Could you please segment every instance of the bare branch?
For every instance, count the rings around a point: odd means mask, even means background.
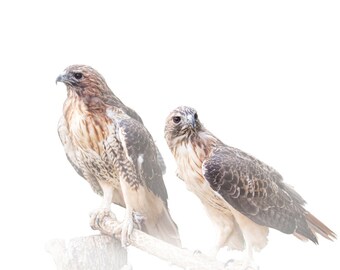
[[[184,269],[191,270],[226,270],[223,263],[215,260],[205,255],[201,254],[194,254],[194,252],[184,249],[179,248],[155,238],[139,230],[134,229],[130,238],[130,244],[135,247],[152,255],[169,262]],[[112,236],[114,232],[114,228],[118,226],[119,222],[108,215],[103,218],[98,225],[98,229],[103,233]]]

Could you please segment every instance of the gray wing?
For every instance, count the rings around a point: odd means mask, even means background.
[[[119,107],[129,116],[137,121],[143,125],[143,123],[142,119],[134,110],[130,108],[125,105],[119,100]],[[157,146],[158,145],[155,145],[157,156],[157,160],[162,171],[163,176],[166,172],[166,166],[163,158]]]
[[[133,162],[137,175],[142,183],[144,183],[148,189],[158,196],[167,204],[167,199],[168,197],[166,189],[162,176],[162,171],[158,161],[157,150],[151,135],[141,123],[131,118],[119,120],[118,125],[120,133],[120,139],[125,147],[127,154],[129,160]]]
[[[309,228],[305,218],[305,211],[303,207],[304,201],[300,195],[291,188],[283,183],[281,175],[273,169],[255,158],[237,149],[223,145],[219,145],[208,159],[203,163],[203,172],[205,179],[209,182],[211,187],[217,192],[234,208],[258,224],[274,228],[285,233],[292,233],[296,232],[308,238],[314,242],[318,242]]]
[[[157,160],[162,171],[163,176],[166,172],[166,166],[163,158],[157,146],[158,145],[155,145],[157,156]],[[143,124],[143,122],[140,116],[132,109],[126,106],[125,107],[126,113],[131,117],[136,120],[142,124]]]

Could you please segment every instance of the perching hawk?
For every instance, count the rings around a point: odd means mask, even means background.
[[[180,241],[177,227],[170,215],[167,204],[168,194],[162,176],[162,168],[164,164],[150,134],[143,124],[141,119],[136,112],[123,104],[112,92],[101,75],[93,68],[83,65],[73,65],[66,68],[63,74],[59,75],[56,81],[65,83],[67,90],[67,98],[63,107],[63,114],[59,122],[58,132],[68,159],[79,175],[86,179],[96,193],[103,196],[102,205],[92,216],[92,224],[96,223],[106,213],[110,213],[111,202],[126,207],[126,215],[121,226],[122,234],[122,243],[125,247],[129,240],[129,236],[133,228],[133,215],[142,216],[143,221],[140,229],[151,235],[175,245],[180,246]]]
[[[282,176],[272,168],[264,163],[240,150],[226,145],[218,139],[202,125],[198,118],[197,113],[193,108],[185,107],[177,107],[168,117],[166,121],[165,132],[166,141],[176,160],[178,168],[178,176],[185,182],[187,187],[199,197],[211,219],[220,229],[219,239],[215,249],[215,255],[222,246],[226,245],[234,249],[244,249],[244,240],[249,257],[243,262],[244,270],[252,259],[252,249],[258,250],[263,248],[267,243],[268,226],[285,233],[294,235],[303,240],[310,240],[317,244],[317,233],[328,239],[335,239],[336,235],[326,226],[303,207],[305,201],[293,188],[283,182]]]

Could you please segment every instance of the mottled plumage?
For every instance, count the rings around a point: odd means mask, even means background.
[[[68,159],[79,175],[86,179],[96,193],[103,196],[102,206],[95,212],[94,218],[100,217],[103,212],[110,210],[111,201],[126,208],[126,215],[122,225],[122,243],[126,245],[133,226],[132,218],[134,213],[143,216],[142,229],[149,234],[176,245],[180,245],[178,230],[169,213],[167,203],[168,196],[162,177],[162,171],[165,167],[159,152],[150,134],[145,127],[137,113],[122,103],[112,92],[101,75],[91,67],[83,65],[75,65],[67,67],[65,72],[57,78],[57,82],[63,82],[67,87],[67,98],[64,104],[62,116],[59,123],[58,132]]]
[[[177,107],[167,118],[165,130],[165,138],[177,162],[179,177],[184,180],[188,188],[200,198],[211,218],[220,228],[220,238],[215,251],[224,245],[238,249],[242,249],[244,239],[249,253],[254,249],[262,249],[267,243],[268,226],[288,234],[293,234],[303,240],[310,240],[317,244],[316,232],[328,239],[335,239],[334,233],[304,208],[305,201],[293,188],[283,182],[282,176],[274,169],[250,155],[236,148],[226,145],[206,129],[199,120],[195,110],[188,107]]]

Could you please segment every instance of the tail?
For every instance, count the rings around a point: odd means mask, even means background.
[[[177,226],[175,222],[172,219],[170,215],[169,210],[165,207],[164,207],[162,212],[159,216],[156,222],[149,222],[146,219],[142,227],[142,230],[147,233],[159,239],[176,246],[181,248],[181,242]]]
[[[333,241],[337,238],[336,234],[324,224],[313,215],[309,212],[306,212],[305,216],[307,224],[309,229],[312,234],[311,237],[304,235],[306,236],[301,235],[298,231],[293,234],[301,240],[305,241],[309,240],[308,239],[312,241],[316,244],[318,243],[316,236],[316,234],[318,234],[329,240]]]

